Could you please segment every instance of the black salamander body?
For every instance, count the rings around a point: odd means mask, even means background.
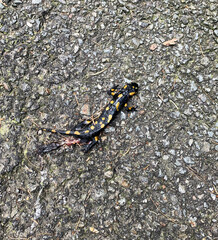
[[[87,143],[84,149],[85,152],[88,152],[94,144],[96,144],[99,139],[99,135],[102,130],[112,121],[117,113],[124,107],[129,111],[135,110],[135,108],[133,107],[128,107],[127,104],[129,98],[136,94],[138,91],[138,84],[136,83],[129,83],[131,84],[127,84],[121,89],[119,91],[117,86],[116,86],[109,91],[113,98],[105,108],[99,117],[94,122],[90,120],[86,120],[80,123],[73,128],[73,130],[64,131],[62,130],[58,130],[52,129],[42,128],[43,131],[45,131],[67,135],[75,137],[77,139],[81,139],[82,144],[83,143]]]

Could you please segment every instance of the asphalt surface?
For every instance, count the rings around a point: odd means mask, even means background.
[[[186,0],[129,1],[121,0],[115,1],[68,0],[51,1],[35,0],[29,1],[0,1],[0,239],[29,239],[33,240],[50,239],[58,240],[85,239],[164,239],[190,239],[211,240],[218,239],[217,214],[217,149],[217,70],[218,66],[217,51],[217,2],[213,0],[190,1]],[[138,106],[137,112],[129,113],[123,110],[101,136],[102,142],[94,147],[87,155],[83,153],[80,146],[65,147],[41,156],[38,151],[40,146],[61,140],[59,135],[38,132],[37,126],[61,129],[69,129],[82,119],[92,116],[104,106],[110,98],[106,91],[116,84],[121,86],[132,81],[137,82],[140,87],[138,95],[132,98],[131,103]]]

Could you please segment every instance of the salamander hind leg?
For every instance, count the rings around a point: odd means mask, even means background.
[[[88,143],[82,150],[85,154],[86,153],[98,142],[99,138],[100,137],[96,136],[89,142]]]
[[[92,121],[88,119],[89,120],[85,120],[81,122],[75,126],[74,125],[73,130],[81,130],[85,127],[91,124],[92,122]]]
[[[38,151],[39,154],[41,155],[47,153],[48,153],[61,147],[63,145],[57,142],[52,142],[52,143],[45,145],[39,146]]]

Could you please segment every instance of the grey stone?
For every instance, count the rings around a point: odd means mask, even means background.
[[[218,36],[218,29],[215,29],[214,32],[214,34],[217,38]]]
[[[178,199],[176,195],[171,195],[171,197],[170,197],[173,204],[174,205],[176,205],[178,203]]]
[[[185,186],[181,184],[179,184],[179,192],[183,194],[186,193]]]
[[[208,66],[210,62],[209,58],[207,57],[203,57],[201,60],[201,64],[205,66]]]
[[[32,4],[40,4],[42,1],[43,0],[32,0]]]
[[[210,143],[206,142],[203,143],[202,151],[205,152],[209,152],[210,150]]]
[[[190,139],[188,143],[190,147],[191,146],[192,146],[194,140],[192,139]]]
[[[181,19],[182,23],[184,24],[188,24],[188,20],[186,16],[183,16]]]
[[[133,38],[132,41],[137,48],[142,44],[141,40],[136,38]]]
[[[193,81],[191,81],[191,89],[189,90],[194,91],[198,90],[197,89],[197,86],[195,82]]]
[[[193,162],[190,157],[184,157],[184,162],[188,164],[194,164],[194,160]]]
[[[203,81],[203,76],[202,75],[198,75],[198,79],[200,83],[201,82]]]
[[[108,178],[112,178],[113,176],[113,171],[106,171],[104,174],[105,177]]]
[[[207,99],[205,95],[203,94],[201,94],[198,96],[199,98],[202,102],[206,102]]]

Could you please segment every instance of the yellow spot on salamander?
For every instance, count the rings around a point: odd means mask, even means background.
[[[71,131],[69,130],[70,131],[66,131],[65,134],[70,134]]]
[[[125,85],[124,88],[125,90],[127,87],[127,85]]]
[[[124,107],[127,107],[127,103],[125,103]]]
[[[112,120],[112,116],[111,113],[108,117],[108,123]]]
[[[86,130],[85,133],[89,133],[89,130]]]
[[[105,120],[105,117],[102,117],[102,120]]]
[[[56,133],[56,130],[54,129],[52,129],[51,132]]]
[[[90,127],[93,131],[95,127],[93,126]]]
[[[111,100],[110,103],[113,104],[114,102],[115,101]]]
[[[119,111],[119,107],[120,103],[119,101],[116,105],[116,110]]]
[[[135,95],[135,92],[130,92],[129,95],[131,96]]]
[[[111,95],[115,95],[116,93],[115,92],[111,92]]]
[[[109,107],[106,107],[107,112],[109,109]]]
[[[118,98],[120,98],[124,95],[120,94],[119,93]]]
[[[101,124],[101,128],[104,128],[106,126],[103,124]]]
[[[74,134],[79,135],[80,135],[80,132],[79,131],[75,131]]]
[[[87,125],[88,124],[91,123],[91,120],[86,120]]]
[[[116,90],[115,89],[111,89],[112,92]]]
[[[95,141],[98,141],[98,136],[95,136]]]
[[[98,122],[96,121],[94,122],[95,126]]]
[[[103,122],[98,123],[101,125],[102,123]]]

